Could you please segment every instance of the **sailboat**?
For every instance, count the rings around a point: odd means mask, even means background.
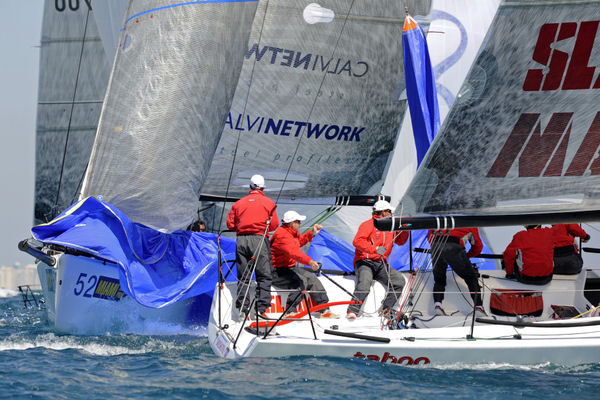
[[[491,28],[464,85],[464,95],[455,103],[402,200],[401,215],[376,220],[376,227],[381,230],[418,229],[444,230],[463,227],[481,227],[599,221],[597,159],[599,114],[594,99],[600,86],[597,72],[600,59],[592,50],[599,39],[598,28],[600,17],[596,3],[564,1],[506,2],[500,4]],[[489,363],[573,365],[598,362],[600,358],[600,321],[597,304],[592,304],[585,292],[586,280],[598,277],[597,272],[588,269],[575,276],[557,276],[545,286],[532,286],[506,279],[502,269],[480,274],[487,317],[477,317],[465,285],[448,273],[447,301],[455,310],[448,316],[435,316],[431,297],[432,283],[426,267],[432,260],[423,256],[416,272],[405,275],[405,285],[393,316],[379,316],[377,308],[385,290],[376,284],[362,307],[363,317],[356,320],[322,320],[312,318],[309,298],[305,298],[305,311],[295,318],[283,318],[286,291],[276,291],[278,299],[267,312],[268,320],[242,321],[232,311],[232,296],[236,284],[221,282],[214,297],[209,325],[209,340],[216,355],[228,358],[306,355],[353,358],[400,365],[457,365]],[[355,283],[350,277],[327,276],[320,278],[330,297],[332,311],[341,314],[353,300],[350,294]],[[519,307],[507,300],[507,293],[519,298]]]
[[[95,335],[108,332],[169,333],[194,329],[208,307],[203,305],[214,288],[205,288],[205,276],[216,280],[217,258],[231,259],[231,242],[214,234],[197,234],[181,231],[196,216],[200,199],[218,195],[230,202],[245,193],[249,175],[263,173],[279,204],[315,204],[319,207],[359,204],[372,205],[378,198],[381,182],[407,102],[401,98],[403,87],[400,35],[404,9],[359,1],[350,4],[270,1],[204,2],[164,2],[132,0],[128,4],[93,149],[83,183],[81,199],[51,221],[33,228],[34,240],[24,241],[22,248],[41,260],[39,272],[46,299],[50,299],[49,316],[57,331]],[[421,15],[430,14],[431,2],[408,2]],[[120,244],[106,252],[108,242]],[[366,40],[363,31],[373,28]],[[174,257],[170,250],[181,249]]]

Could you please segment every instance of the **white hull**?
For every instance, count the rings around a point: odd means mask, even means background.
[[[453,280],[449,279],[444,304],[447,311],[457,309],[453,316],[440,316],[426,322],[417,320],[412,323],[420,329],[389,330],[382,325],[382,318],[372,315],[384,290],[378,283],[377,300],[372,296],[366,302],[367,315],[351,322],[345,319],[345,306],[335,306],[332,310],[344,317],[337,319],[313,319],[315,334],[308,320],[290,322],[276,327],[269,336],[257,335],[242,329],[236,342],[242,324],[231,309],[232,293],[236,286],[226,285],[218,296],[215,291],[209,324],[209,341],[216,355],[231,359],[246,357],[278,357],[298,355],[355,358],[365,358],[373,361],[406,365],[441,365],[495,363],[528,364],[553,363],[563,365],[571,365],[600,362],[600,317],[591,317],[548,322],[554,324],[564,324],[580,321],[583,325],[572,327],[520,327],[476,323],[471,337],[471,319],[469,309],[460,305],[466,302],[457,289],[467,290],[460,278],[457,287]],[[572,305],[582,312],[592,306],[582,295],[586,272],[574,277],[559,276],[551,284],[540,287],[527,286],[507,280],[493,278],[502,276],[504,271],[494,271],[484,281],[487,287],[544,290],[544,310],[542,316],[525,319],[530,322],[548,320],[552,311],[551,304]],[[417,302],[413,312],[424,320],[432,317],[431,294],[424,294]],[[321,277],[332,301],[349,300],[349,296]],[[389,339],[390,343],[332,335],[325,330]],[[484,289],[484,305],[491,318],[514,321],[513,317],[491,316],[489,309],[489,290]],[[351,287],[354,282],[350,278],[332,277],[346,287]],[[281,314],[274,312],[269,317],[276,318]],[[595,321],[599,325],[583,326]],[[244,322],[245,327],[251,322]]]
[[[85,257],[64,254],[59,256],[55,268],[42,263],[38,264],[38,272],[44,294],[49,321],[58,332],[81,335],[95,335],[129,333],[154,335],[187,333],[185,334],[204,333],[200,322],[202,302],[207,303],[209,298],[202,299],[198,297],[184,300],[160,309],[155,309],[143,306],[129,296],[124,295],[119,284],[119,267],[115,264],[106,263]]]

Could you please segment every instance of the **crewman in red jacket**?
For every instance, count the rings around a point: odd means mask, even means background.
[[[393,209],[387,200],[379,200],[374,204],[372,218],[361,224],[353,241],[355,249],[354,268],[357,279],[354,296],[363,303],[370,291],[370,287],[373,279],[378,281],[389,290],[382,303],[380,311],[382,315],[389,313],[401,294],[404,280],[401,274],[387,264],[387,258],[392,251],[394,242],[399,245],[403,245],[408,240],[408,232],[385,232],[377,230],[374,225],[374,219],[392,216]],[[348,306],[346,318],[350,320],[356,319],[361,307],[360,303]]]
[[[471,262],[469,258],[478,256],[483,248],[483,244],[477,228],[459,228],[451,230],[430,231],[428,235],[428,240],[431,245],[431,250],[433,266],[434,286],[433,290],[434,308],[436,315],[447,315],[442,306],[446,284],[447,267],[450,266],[454,272],[465,281],[475,304],[475,313],[482,316],[487,316],[483,307],[478,280],[478,273]],[[467,253],[465,246],[468,241],[470,248]]]
[[[590,235],[577,224],[559,224],[551,226],[554,233],[554,273],[564,275],[575,275],[581,272],[581,268],[583,268],[583,260],[575,245],[575,238],[578,237],[585,243],[590,239]]]
[[[557,224],[552,226],[554,245],[554,273],[568,275],[577,274],[581,271],[583,264],[582,258],[574,244],[574,238],[579,237],[584,243],[590,240],[590,235],[577,224]]]
[[[275,231],[271,239],[271,249],[273,268],[273,285],[286,289],[299,289],[295,292],[289,292],[286,307],[289,316],[294,315],[296,306],[304,299],[299,293],[303,290],[309,290],[311,296],[317,305],[326,304],[329,300],[324,287],[314,274],[296,263],[307,265],[314,271],[319,270],[319,263],[313,260],[300,249],[311,240],[323,229],[321,225],[315,224],[310,231],[300,235],[299,229],[302,222],[306,217],[291,210],[284,213],[281,227]],[[320,318],[340,318],[327,308],[320,311]]]
[[[264,313],[271,303],[271,296],[270,292],[272,277],[272,269],[269,236],[268,232],[274,231],[279,226],[275,203],[263,193],[265,186],[264,178],[260,175],[253,175],[250,181],[250,191],[248,195],[235,202],[230,211],[227,218],[227,228],[236,231],[236,260],[238,281],[236,307],[244,314],[249,313],[250,319],[255,319],[254,310],[250,310],[249,282],[254,272],[256,276],[257,286],[257,310],[260,316],[265,317]]]
[[[553,272],[554,237],[552,228],[543,228],[539,225],[526,225],[526,231],[517,232],[503,254],[507,277],[514,278],[523,283],[537,285],[542,285],[546,284],[552,280]]]

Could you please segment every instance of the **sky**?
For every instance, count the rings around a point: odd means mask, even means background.
[[[2,57],[0,64],[0,134],[2,138],[0,149],[0,254],[0,265],[29,264],[34,262],[33,258],[17,249],[17,242],[29,237],[33,219],[34,173],[35,157],[35,132],[37,93],[43,0],[0,0],[0,14],[3,18],[0,27],[0,53]]]

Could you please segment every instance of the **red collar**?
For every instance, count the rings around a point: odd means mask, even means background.
[[[289,226],[282,226],[283,229],[285,229],[295,237],[299,236],[299,231],[295,229],[288,225]]]

